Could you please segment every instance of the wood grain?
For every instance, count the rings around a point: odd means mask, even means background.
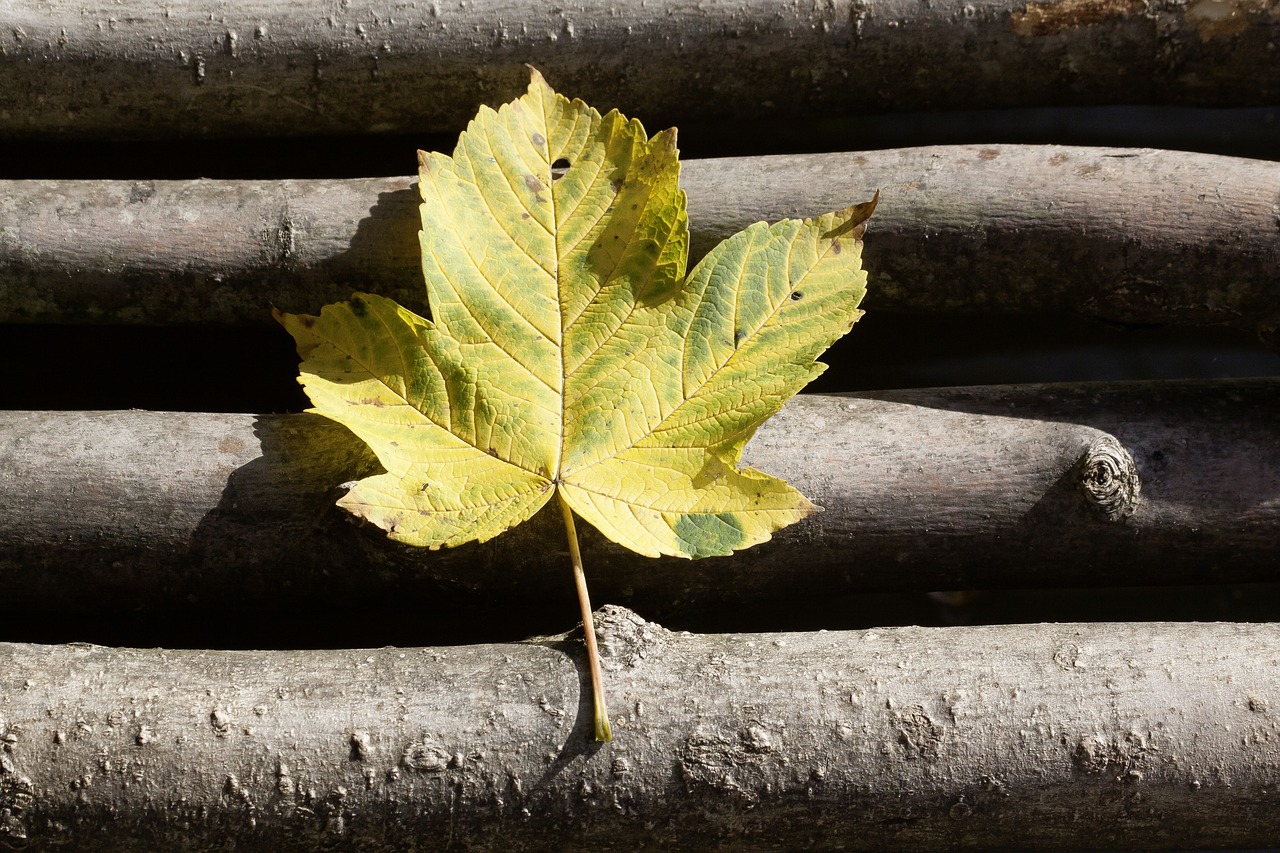
[[[1111,103],[1129,104],[1271,105],[1280,97],[1280,73],[1272,53],[1280,23],[1263,0],[1170,0],[1155,5],[1122,0],[913,0],[802,2],[665,0],[546,4],[517,0],[443,0],[390,4],[366,0],[320,3],[309,0],[217,0],[159,5],[141,0],[10,0],[0,16],[0,136],[16,137],[138,138],[458,132],[481,104],[509,101],[527,82],[526,61],[540,68],[555,87],[605,110],[615,106],[655,127],[707,119],[741,121],[846,116],[881,110],[942,110]]]
[[[695,258],[753,221],[816,215],[882,193],[866,242],[869,311],[964,313],[1076,313],[1112,322],[1136,324],[1231,324],[1274,340],[1280,312],[1276,281],[1280,281],[1280,163],[1165,151],[1000,145],[921,148],[855,153],[687,161],[683,169]],[[358,289],[382,293],[425,313],[418,249],[419,202],[412,178],[322,181],[15,181],[0,183],[0,320],[10,322],[267,324],[271,307],[312,313]]]
[[[646,559],[610,544],[587,526],[579,533],[595,600],[628,604],[660,619],[764,601],[801,609],[814,597],[848,592],[1126,585],[1273,580],[1280,535],[1280,427],[1275,421],[1280,385],[1275,379],[1192,382],[985,387],[798,397],[765,425],[747,450],[745,462],[791,482],[826,510],[778,534],[773,541],[721,560]],[[0,412],[0,563],[6,607],[71,612],[154,611],[195,602],[211,613],[251,601],[260,607],[420,601],[426,609],[561,600],[570,592],[561,520],[545,513],[490,542],[431,552],[394,545],[378,530],[360,528],[334,504],[345,483],[376,469],[364,447],[342,428],[313,415],[261,415],[130,412]]]
[[[371,852],[450,848],[485,851],[639,849],[752,851],[1258,848],[1280,836],[1280,818],[1272,802],[1278,772],[1275,670],[1280,666],[1280,634],[1274,624],[1078,624],[777,634],[676,634],[617,607],[598,614],[606,682],[614,707],[615,742],[587,744],[591,716],[580,643],[569,638],[491,646],[333,651],[220,652],[0,645],[0,842],[29,851],[337,850]]]

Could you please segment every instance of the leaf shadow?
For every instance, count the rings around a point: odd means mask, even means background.
[[[429,316],[421,269],[419,196],[416,177],[388,179],[387,186],[404,185],[378,193],[377,200],[355,227],[347,247],[322,261],[317,270],[319,280],[330,282],[329,289],[339,300],[346,300],[354,291],[372,292],[391,298],[423,317]],[[309,312],[315,312],[332,299],[316,304],[315,295],[303,295]]]
[[[549,786],[578,759],[589,760],[602,750],[607,744],[594,741],[594,711],[590,673],[584,644],[582,640],[582,625],[573,631],[549,641],[538,641],[540,645],[564,654],[574,668],[578,678],[578,701],[575,718],[563,745],[534,786],[535,791],[540,786]]]
[[[378,464],[369,451],[347,430],[317,415],[257,415],[253,435],[259,443],[259,455],[230,472],[218,503],[198,522],[191,547],[205,574],[199,585],[210,590],[221,589],[227,597],[262,604],[278,604],[296,595],[303,601],[315,594],[325,596],[353,594],[355,585],[334,586],[353,573],[334,571],[357,556],[355,544],[343,529],[344,522],[334,510],[334,501],[341,492],[337,485],[354,474],[376,470]],[[319,538],[331,545],[323,550],[307,546]]]
[[[162,559],[161,564],[181,563],[181,569],[167,572],[151,598],[183,603],[195,613],[235,613],[236,629],[222,642],[241,642],[259,634],[275,642],[289,624],[303,632],[286,644],[344,641],[346,645],[386,644],[411,646],[520,639],[557,630],[575,609],[570,565],[558,512],[541,512],[515,530],[489,541],[433,551],[397,543],[335,505],[346,483],[383,470],[368,447],[346,428],[322,416],[308,413],[256,415],[252,426],[257,448],[240,448],[243,463],[229,470],[219,498],[197,523],[182,560]],[[232,432],[225,440],[244,443],[244,432]]]

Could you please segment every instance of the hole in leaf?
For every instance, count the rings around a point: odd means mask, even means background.
[[[571,165],[568,159],[562,157],[555,160],[551,165],[552,181],[558,180],[564,175]]]
[[[803,297],[803,293],[798,290],[794,291],[790,294],[790,299],[793,301],[800,301]]]

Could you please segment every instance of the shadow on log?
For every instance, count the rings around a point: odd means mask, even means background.
[[[1278,163],[1166,151],[998,145],[690,161],[683,166],[695,258],[752,222],[815,215],[882,194],[867,236],[868,310],[947,313],[1073,313],[1124,324],[1229,324],[1270,338],[1280,321],[1273,284],[1280,276],[1274,191],[1280,176]],[[309,314],[360,289],[389,296],[422,313],[425,309],[417,239],[419,200],[411,177],[332,181],[13,181],[0,184],[0,321],[9,322],[268,324],[271,307]]]
[[[842,592],[1110,585],[1122,577],[1128,585],[1273,580],[1280,539],[1280,380],[982,387],[798,397],[759,430],[743,461],[787,480],[827,510],[734,557],[702,560],[646,559],[611,544],[587,527],[581,533],[585,562],[596,600],[624,603],[665,619],[715,607],[770,600],[783,607]],[[306,607],[308,602],[421,603],[426,609],[567,600],[572,591],[559,519],[545,513],[489,542],[434,552],[395,545],[376,529],[363,529],[333,505],[343,483],[376,469],[368,451],[344,429],[318,417],[133,412],[100,413],[1,413],[0,563],[7,607],[74,612],[163,608],[186,602],[217,610],[243,605]]]
[[[392,851],[445,847],[481,851],[659,849],[677,851],[742,850],[1181,849],[1266,846],[1280,834],[1280,815],[1274,807],[1280,638],[1275,626],[1226,624],[1052,625],[779,634],[694,635],[670,632],[621,608],[604,608],[597,616],[617,738],[610,744],[587,744],[591,704],[579,670],[580,643],[565,638],[486,646],[310,652],[184,652],[76,646],[0,645],[0,842],[31,851],[209,850]]]
[[[558,89],[603,109],[617,107],[655,128],[697,117],[741,121],[893,111],[1088,104],[1271,105],[1280,97],[1280,76],[1272,51],[1280,31],[1273,7],[1260,0],[1225,3],[1167,0],[1158,5],[1112,0],[949,0],[945,2],[833,0],[784,6],[758,0],[713,5],[690,0],[622,0],[607,7],[484,2],[399,4],[391,7],[365,0],[326,6],[297,2],[179,4],[163,7],[140,0],[121,0],[91,11],[65,0],[11,0],[0,17],[0,112],[4,136],[105,138],[319,135],[462,130],[480,103],[505,103],[528,82],[523,63],[535,63]]]

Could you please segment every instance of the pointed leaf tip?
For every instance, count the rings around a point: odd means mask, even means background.
[[[880,193],[877,189],[871,201],[855,204],[849,207],[815,219],[805,221],[820,222],[831,229],[822,234],[823,239],[835,239],[850,234],[856,239],[860,239],[865,232],[865,225],[874,212],[878,204]],[[829,223],[835,223],[835,227],[830,227]]]

